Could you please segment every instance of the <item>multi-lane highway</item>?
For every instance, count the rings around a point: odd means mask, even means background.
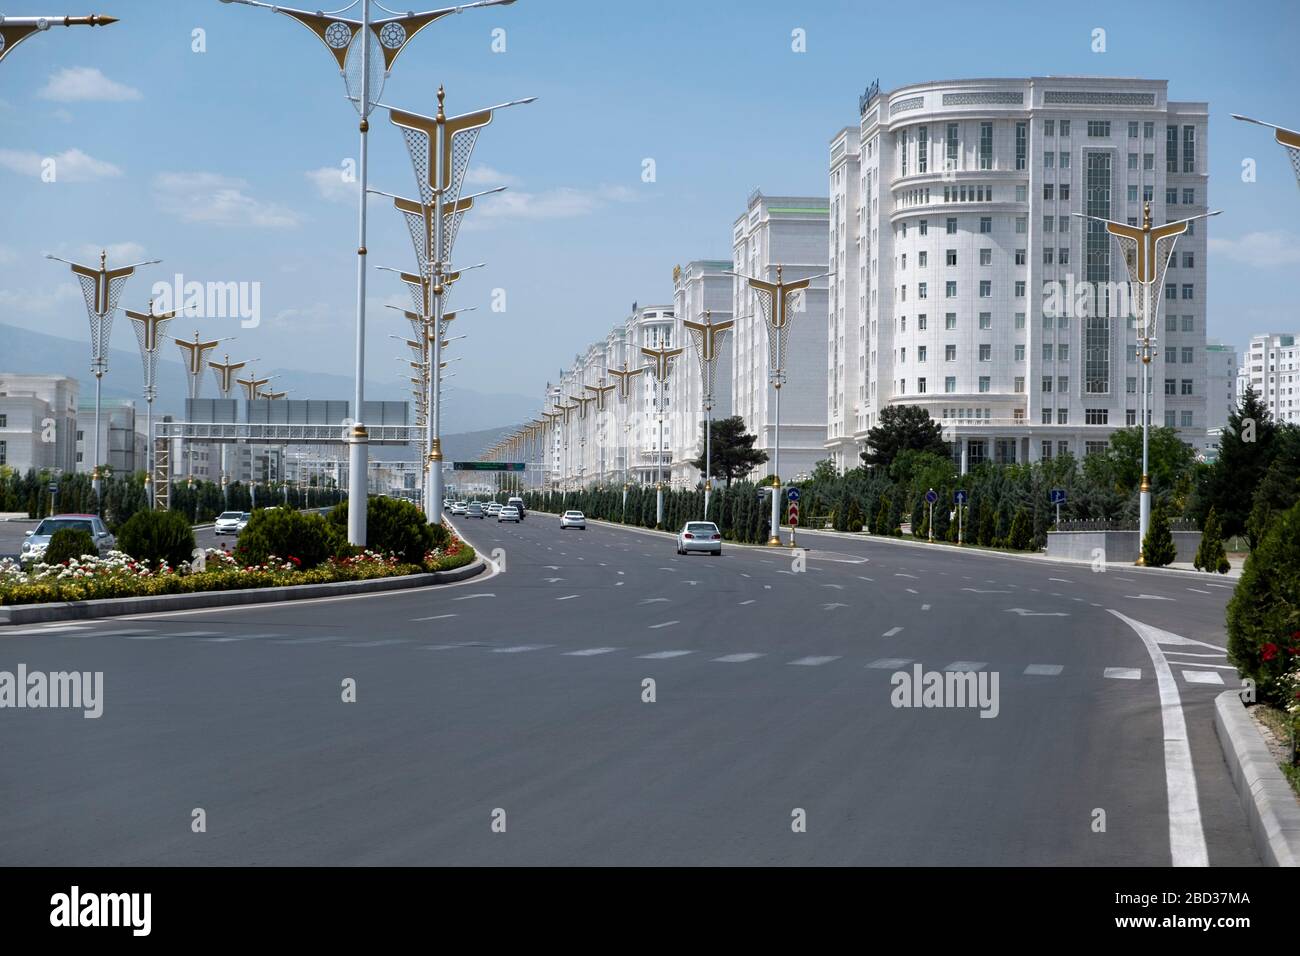
[[[534,513],[521,525],[461,520],[467,538],[504,568],[456,586],[367,596],[0,630],[0,669],[103,671],[103,717],[85,720],[79,711],[8,710],[0,724],[0,864],[918,864],[1249,865],[1259,862],[1212,727],[1212,698],[1236,680],[1222,650],[1227,585],[1201,576],[1080,566],[809,533],[806,565],[776,549],[728,547],[722,557],[676,556],[671,538],[607,525],[561,533],[554,517]],[[920,671],[983,673],[995,707],[897,707],[896,684]],[[346,680],[355,681],[356,702],[344,702]]]

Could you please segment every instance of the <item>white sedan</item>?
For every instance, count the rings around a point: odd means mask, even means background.
[[[583,512],[574,510],[568,510],[561,515],[560,522],[560,526],[561,530],[572,528],[586,530],[586,520]]]
[[[501,509],[497,514],[498,523],[506,521],[512,521],[516,523],[520,523],[520,515],[516,507],[506,506]]]
[[[699,551],[721,556],[722,548],[722,538],[718,527],[713,522],[688,522],[677,536],[677,554],[683,555],[693,551]]]

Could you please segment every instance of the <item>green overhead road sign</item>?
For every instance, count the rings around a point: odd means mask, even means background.
[[[458,461],[453,463],[453,470],[460,471],[525,472],[525,463],[519,462]]]

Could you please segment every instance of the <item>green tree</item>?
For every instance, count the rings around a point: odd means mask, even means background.
[[[1221,535],[1221,526],[1215,510],[1211,508],[1204,524],[1202,532],[1202,538],[1193,562],[1197,570],[1226,573],[1230,568],[1225,552]]]
[[[710,457],[711,477],[723,479],[728,487],[733,481],[744,477],[760,465],[768,461],[767,452],[753,448],[756,436],[746,433],[744,419],[740,416],[732,416],[712,422]],[[703,454],[691,463],[692,467],[703,473],[706,467]]]
[[[1242,493],[1243,489],[1257,489],[1269,468],[1277,451],[1275,443],[1279,428],[1251,386],[1247,386],[1239,406],[1230,413],[1227,423],[1220,435],[1218,457],[1211,467],[1206,471],[1198,488],[1195,516],[1203,522],[1211,506],[1219,515],[1225,537],[1245,534],[1253,502],[1250,495]]]
[[[1010,548],[1016,550],[1030,550],[1033,542],[1031,519],[1025,509],[1018,509],[1011,523],[1007,544]]]
[[[938,423],[932,420],[927,410],[920,406],[908,405],[892,405],[886,407],[880,412],[877,425],[873,426],[868,433],[867,440],[868,450],[861,453],[862,461],[869,465],[887,468],[901,452],[911,450],[922,452],[928,451],[941,456],[949,456],[949,448],[942,438],[942,430]]]
[[[1142,543],[1142,555],[1144,564],[1149,567],[1163,567],[1172,563],[1176,557],[1176,548],[1172,535],[1164,506],[1157,502],[1150,517],[1150,522],[1146,537]]]
[[[1260,543],[1248,558],[1227,610],[1229,660],[1246,676],[1256,681],[1261,700],[1280,704],[1289,692],[1282,678],[1300,662],[1300,503],[1276,518]]]
[[[190,560],[196,546],[195,536],[189,520],[180,513],[172,511],[139,511],[126,521],[117,534],[117,548],[140,562],[146,562],[156,567],[162,562],[175,568]]]

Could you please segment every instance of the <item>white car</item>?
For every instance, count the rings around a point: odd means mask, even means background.
[[[452,504],[451,509],[451,515],[466,515],[468,510],[468,506],[466,502],[462,501],[457,501]]]
[[[59,530],[66,529],[82,530],[89,533],[101,558],[116,547],[115,538],[98,516],[86,514],[62,514],[44,518],[35,529],[25,532],[25,539],[21,547],[20,560],[41,560],[54,533]]]
[[[561,531],[570,528],[574,528],[586,530],[586,522],[584,513],[576,510],[568,510],[561,515],[560,522]]]
[[[493,517],[497,516],[504,506],[498,502],[491,502],[486,507],[486,514]]]
[[[245,528],[249,519],[249,514],[238,511],[226,511],[219,515],[214,521],[214,533],[218,535],[237,534]]]
[[[512,521],[519,524],[520,518],[519,510],[513,507],[507,506],[501,509],[497,515],[498,523],[505,521]]]
[[[700,551],[720,556],[722,551],[722,538],[718,527],[713,522],[703,522],[693,521],[687,523],[677,537],[677,554],[683,555],[693,551]]]

